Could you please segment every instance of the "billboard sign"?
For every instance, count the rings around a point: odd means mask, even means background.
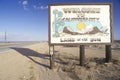
[[[49,5],[49,43],[52,44],[79,44],[96,43],[103,43],[108,44],[112,42],[112,14],[111,3],[84,3],[80,4],[53,4]]]

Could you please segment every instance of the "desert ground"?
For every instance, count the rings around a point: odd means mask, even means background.
[[[31,45],[22,47],[10,47],[11,49],[6,51],[0,52],[0,80],[120,80],[120,43],[117,43],[117,42],[112,45],[112,60],[110,63],[106,63],[105,60],[105,49],[104,45],[97,45],[85,46],[85,61],[84,66],[80,66],[79,63],[79,47],[75,46],[55,46],[55,64],[54,69],[50,69],[50,63],[49,59],[50,59],[49,53],[49,49],[48,42],[41,42]]]

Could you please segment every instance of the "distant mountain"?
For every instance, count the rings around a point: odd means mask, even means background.
[[[75,32],[68,27],[64,27],[63,32],[68,34],[75,35],[79,35],[81,33]]]
[[[101,33],[101,31],[95,26],[91,28],[93,29],[90,31],[88,31],[84,34],[92,34]]]
[[[74,35],[78,35],[91,34],[102,33],[95,25],[94,27],[90,27],[92,28],[90,29],[84,33],[82,33],[76,32],[71,29],[68,27],[64,27],[63,32],[69,34]]]

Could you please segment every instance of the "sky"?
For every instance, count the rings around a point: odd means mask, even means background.
[[[0,0],[0,41],[4,41],[5,40],[4,35],[5,37],[5,31],[7,36],[7,41],[47,41],[48,39],[48,6],[49,4],[62,3],[72,3],[89,2],[112,2],[113,4],[113,21],[114,39],[116,40],[120,40],[120,0]]]

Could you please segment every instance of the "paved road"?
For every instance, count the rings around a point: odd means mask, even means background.
[[[0,45],[0,52],[6,51],[10,49],[12,48],[10,47],[22,47],[30,45],[37,43],[40,43],[38,42],[18,42],[16,43],[7,43]]]

